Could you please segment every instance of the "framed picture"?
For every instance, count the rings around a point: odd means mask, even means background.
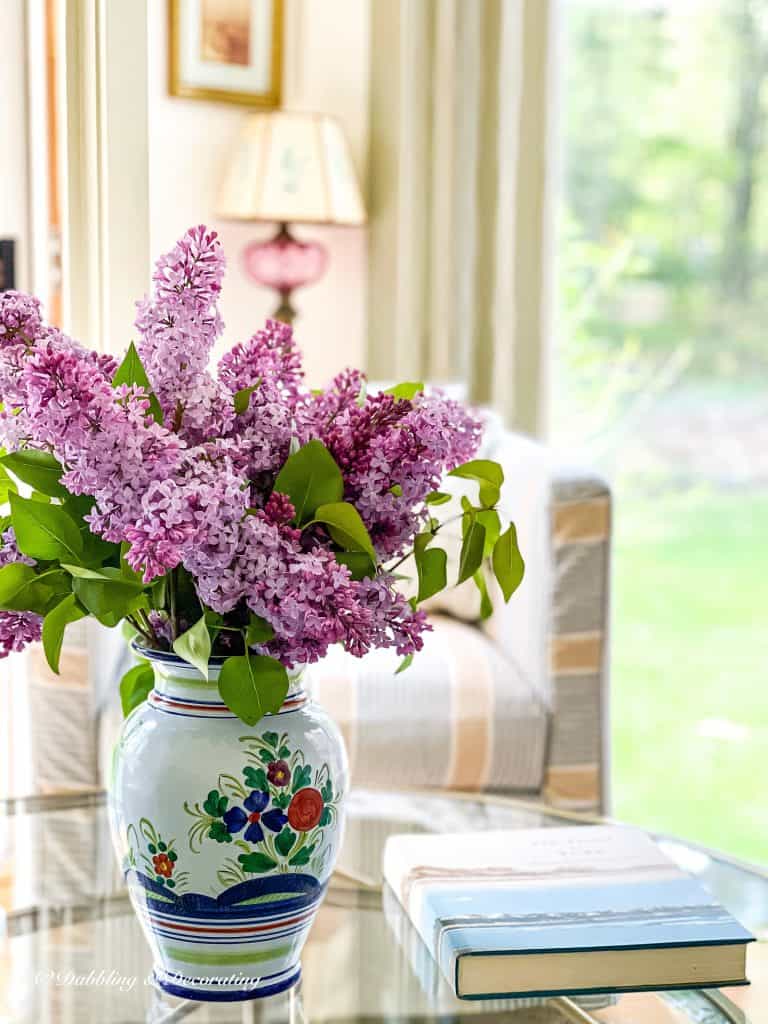
[[[266,109],[279,107],[281,99],[283,0],[169,0],[169,90],[172,95],[241,104]]]

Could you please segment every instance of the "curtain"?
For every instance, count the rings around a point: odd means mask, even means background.
[[[371,91],[369,364],[372,377],[466,382],[470,399],[497,407],[509,424],[536,435],[544,430],[552,267],[550,239],[554,153],[555,0],[372,0]]]

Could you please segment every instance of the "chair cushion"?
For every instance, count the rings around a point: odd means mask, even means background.
[[[432,616],[433,631],[426,636],[425,645],[407,670],[395,675],[401,659],[391,651],[375,651],[359,660],[336,648],[310,672],[314,694],[334,718],[345,736],[354,784],[369,786],[429,786],[470,790],[538,791],[543,780],[549,713],[516,665],[476,628],[441,616]]]

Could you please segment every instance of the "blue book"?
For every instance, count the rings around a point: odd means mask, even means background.
[[[745,945],[754,938],[696,881],[672,863],[645,832],[618,826],[592,826],[448,835],[400,835],[389,838],[384,853],[384,876],[454,992],[461,999],[494,999],[746,984]]]

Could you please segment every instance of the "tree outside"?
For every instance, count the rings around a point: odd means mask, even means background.
[[[768,515],[768,0],[570,0],[565,4],[564,137],[565,164],[560,222],[560,325],[557,358],[556,432],[566,443],[577,435],[613,480],[617,505],[613,643],[615,812],[630,820],[719,846],[744,857],[768,862],[768,804],[761,782],[768,743],[768,558],[760,531]]]

